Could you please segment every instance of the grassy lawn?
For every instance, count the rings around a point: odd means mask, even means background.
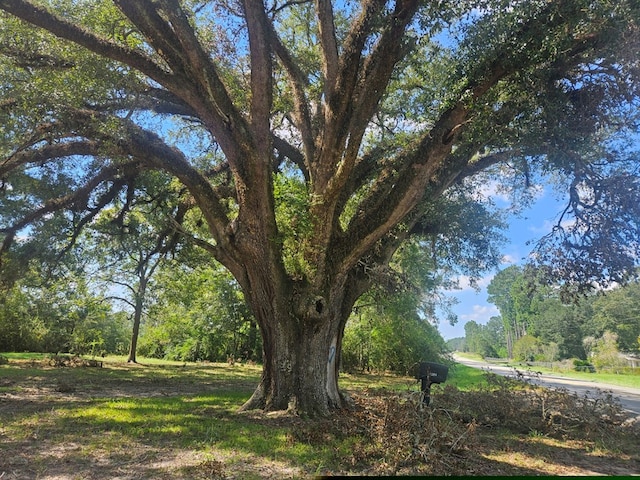
[[[512,366],[521,369],[530,369],[548,374],[597,383],[603,383],[607,384],[640,389],[640,368],[633,369],[632,373],[618,373],[606,371],[598,371],[594,373],[576,371],[562,362],[557,362],[550,367],[538,365],[528,367],[526,363],[504,359],[499,361],[493,360],[489,363],[494,363],[507,366]],[[482,357],[478,355],[465,353],[456,352],[456,355],[470,359],[482,361]]]
[[[535,369],[542,372],[559,376],[593,382],[640,389],[640,369],[636,369],[636,373],[632,374],[620,374],[605,372],[588,373],[556,368],[540,367],[535,366]]]
[[[149,361],[141,358],[139,364],[127,364],[124,357],[105,357],[101,367],[74,366],[54,367],[40,354],[5,354],[10,363],[0,366],[0,479],[112,479],[309,478],[334,475],[518,475],[612,473],[640,471],[640,459],[637,451],[638,429],[623,427],[613,411],[595,412],[596,406],[570,404],[559,396],[541,398],[539,392],[514,394],[509,383],[496,384],[480,371],[459,365],[451,368],[447,383],[433,388],[430,408],[420,403],[419,386],[414,379],[390,375],[344,374],[340,385],[351,397],[355,406],[328,419],[305,419],[287,413],[239,412],[238,407],[249,398],[260,377],[260,366]],[[539,407],[534,405],[530,419],[527,406],[540,397],[549,408],[570,412],[564,420],[539,418]],[[575,417],[585,407],[584,418]]]

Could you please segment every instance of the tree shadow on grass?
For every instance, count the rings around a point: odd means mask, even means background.
[[[552,475],[557,476],[576,475],[580,476],[589,475],[633,475],[640,472],[640,457],[637,452],[625,453],[616,449],[612,450],[598,446],[598,441],[574,440],[569,438],[556,439],[535,434],[518,434],[503,432],[481,432],[482,438],[479,442],[474,454],[485,460],[491,460],[507,471],[517,470],[519,466],[526,465],[534,472],[529,475]],[[508,475],[519,475],[517,472]]]
[[[276,479],[278,471],[298,471],[293,460],[286,456],[286,427],[274,427],[230,412],[238,405],[237,393],[232,392],[227,395],[220,393],[214,396],[186,397],[94,399],[90,401],[66,402],[41,402],[23,412],[16,405],[11,409],[17,414],[11,419],[1,416],[3,426],[0,433],[0,478],[73,478],[112,479],[200,478],[199,469],[210,472],[216,470],[220,477],[205,476],[201,478],[223,478],[227,462],[243,473],[242,478],[250,478],[254,472],[272,469]]]

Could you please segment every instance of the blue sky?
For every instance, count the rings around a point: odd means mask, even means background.
[[[527,256],[535,247],[534,243],[527,245],[527,241],[534,242],[550,232],[565,205],[557,199],[557,192],[553,192],[550,188],[546,187],[541,188],[537,201],[517,216],[509,217],[509,229],[504,233],[508,240],[502,250],[504,257],[500,270],[510,265],[523,263]],[[498,270],[486,273],[479,283],[479,290],[473,289],[464,278],[460,279],[461,290],[451,291],[447,293],[459,301],[451,309],[458,316],[458,323],[452,327],[445,319],[440,321],[438,328],[445,340],[458,337],[464,337],[464,324],[472,320],[480,324],[486,324],[492,316],[500,315],[495,306],[487,301],[486,287]],[[493,199],[499,207],[508,207],[508,202],[498,196]]]

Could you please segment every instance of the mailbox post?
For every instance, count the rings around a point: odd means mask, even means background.
[[[417,375],[416,374],[417,380],[421,380],[421,390],[423,393],[423,402],[428,406],[430,402],[430,388],[432,384],[437,383],[435,384],[443,383],[446,381],[448,373],[448,367],[445,365],[429,362],[420,362]]]

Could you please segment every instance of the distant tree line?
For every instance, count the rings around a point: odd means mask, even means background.
[[[33,270],[29,275],[8,287],[0,290],[0,351],[29,351],[50,353],[69,352],[80,354],[100,355],[106,353],[125,354],[129,345],[130,328],[127,313],[115,310],[102,294],[89,288],[86,279],[80,276],[76,276],[70,271],[56,279],[45,279]]]
[[[230,274],[192,249],[182,248],[176,255],[164,257],[152,277],[146,278],[122,272],[123,261],[109,267],[112,255],[96,249],[82,251],[84,262],[74,261],[71,254],[53,270],[45,271],[47,265],[33,266],[31,273],[0,289],[0,352],[13,351],[61,352],[87,355],[130,354],[132,330],[139,302],[143,305],[137,351],[139,356],[181,361],[244,362],[262,363],[262,347],[258,327],[236,282]],[[430,267],[414,258],[421,253],[415,248],[406,248],[397,266],[404,276],[393,276],[386,272],[379,273],[379,286],[361,300],[347,325],[343,344],[342,369],[348,371],[391,371],[406,374],[417,361],[442,361],[448,348],[433,322],[434,296],[424,294],[438,283],[424,272]],[[127,295],[135,297],[140,281],[147,282],[145,297],[142,302],[126,301]]]
[[[501,316],[493,317],[485,326],[472,321],[465,324],[465,337],[449,343],[450,347],[480,354],[489,357],[506,357],[521,360],[553,361],[572,358],[592,361],[602,365],[614,363],[619,358],[618,351],[636,353],[640,352],[640,284],[636,282],[580,297],[563,298],[562,289],[546,282],[542,270],[510,266],[497,274],[488,287],[489,301],[497,306]]]
[[[96,277],[89,280],[86,275],[68,269],[56,273],[56,277],[47,277],[37,271],[0,291],[0,351],[32,351],[48,353],[66,352],[75,354],[98,355],[111,354],[124,355],[130,350],[131,336],[136,311],[131,303],[122,301],[126,296],[126,289],[121,292],[108,282]],[[203,265],[194,269],[176,261],[167,260],[156,274],[144,301],[143,320],[137,350],[143,356],[185,361],[226,361],[231,358],[260,360],[260,340],[253,320],[239,290],[229,275],[219,268]],[[135,282],[132,291],[137,291]]]

